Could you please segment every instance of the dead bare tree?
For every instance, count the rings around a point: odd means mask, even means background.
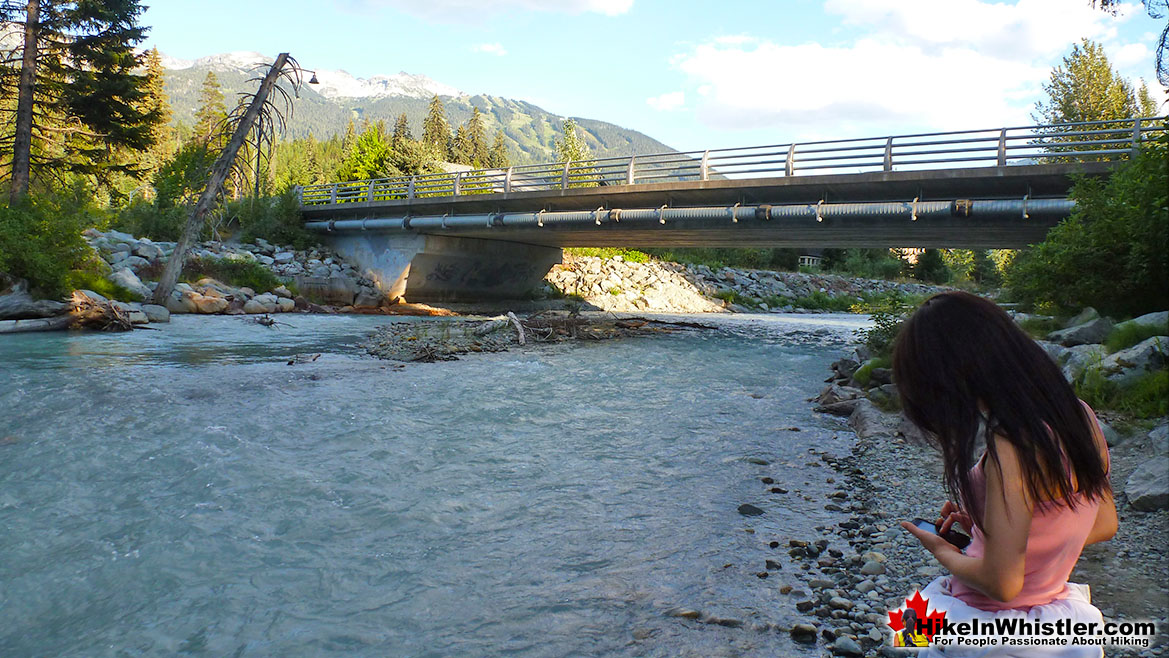
[[[155,303],[164,305],[172,292],[180,274],[188,251],[203,228],[206,217],[216,206],[222,194],[225,180],[234,172],[240,172],[249,165],[237,161],[237,155],[246,142],[254,145],[258,152],[270,149],[278,132],[283,132],[286,125],[286,115],[291,116],[293,100],[301,84],[301,68],[288,53],[280,53],[264,76],[253,78],[252,82],[260,82],[255,94],[245,95],[226,124],[233,135],[211,169],[207,186],[189,215],[180,238],[161,276],[153,297]],[[283,110],[273,101],[273,89],[282,101]],[[292,88],[291,93],[282,86],[282,81]]]

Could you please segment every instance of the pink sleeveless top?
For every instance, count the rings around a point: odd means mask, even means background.
[[[1088,500],[1079,494],[1075,494],[1076,506],[1071,510],[1064,501],[1044,501],[1035,505],[1025,553],[1025,571],[1023,588],[1015,598],[1005,602],[995,600],[952,577],[950,587],[951,593],[957,598],[974,607],[989,611],[1012,609],[1028,609],[1065,597],[1067,592],[1067,580],[1083,549],[1087,538],[1094,524],[1099,506],[1099,500]],[[980,504],[985,502],[985,475],[983,471],[983,458],[970,472],[972,485]],[[965,551],[968,556],[982,557],[985,550],[985,534],[976,526],[972,531],[972,540]],[[1084,403],[1091,421],[1093,435],[1103,440],[1093,411]],[[1106,472],[1110,465],[1105,461]]]

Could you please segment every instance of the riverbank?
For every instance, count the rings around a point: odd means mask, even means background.
[[[885,613],[903,607],[905,599],[945,572],[919,542],[897,524],[918,517],[933,519],[945,500],[940,454],[926,444],[914,426],[898,412],[882,412],[874,402],[895,406],[895,388],[890,383],[870,382],[869,400],[862,388],[847,387],[860,359],[850,358],[832,363],[830,384],[817,399],[817,411],[844,415],[857,438],[850,455],[840,459],[822,458],[848,483],[825,499],[825,508],[840,512],[842,521],[818,529],[821,535],[794,539],[784,549],[802,560],[810,575],[790,593],[800,598],[796,606],[810,615],[801,631],[805,642],[819,640],[838,655],[891,655],[883,633],[887,633]],[[1169,655],[1169,554],[1164,539],[1169,529],[1169,513],[1165,501],[1162,465],[1169,464],[1169,418],[1140,424],[1125,423],[1123,432],[1109,426],[1110,414],[1099,412],[1110,447],[1112,484],[1121,525],[1115,538],[1086,548],[1071,578],[1092,587],[1093,601],[1108,620],[1156,620],[1160,634],[1150,648],[1109,648],[1107,655],[1147,657]],[[872,377],[887,377],[889,373],[876,368]]]

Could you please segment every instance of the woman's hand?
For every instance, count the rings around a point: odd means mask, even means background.
[[[968,533],[972,533],[972,520],[968,513],[961,511],[959,507],[951,501],[947,501],[942,507],[939,518],[934,522],[939,534],[943,535],[951,529],[954,523],[958,523],[963,530]]]
[[[942,555],[946,553],[960,553],[960,550],[941,536],[921,529],[909,522],[903,521],[900,525],[916,537],[923,546],[940,561],[942,561]]]

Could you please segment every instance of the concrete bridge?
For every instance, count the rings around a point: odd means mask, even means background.
[[[1165,118],[1144,118],[1119,121],[1033,126],[646,155],[314,185],[299,190],[305,224],[351,260],[366,268],[387,293],[417,301],[517,297],[533,287],[561,257],[560,248],[573,246],[830,247],[903,247],[1014,248],[1041,241],[1047,230],[1069,214],[1075,205],[1066,197],[1074,176],[1105,176],[1146,141],[1166,131]]]

